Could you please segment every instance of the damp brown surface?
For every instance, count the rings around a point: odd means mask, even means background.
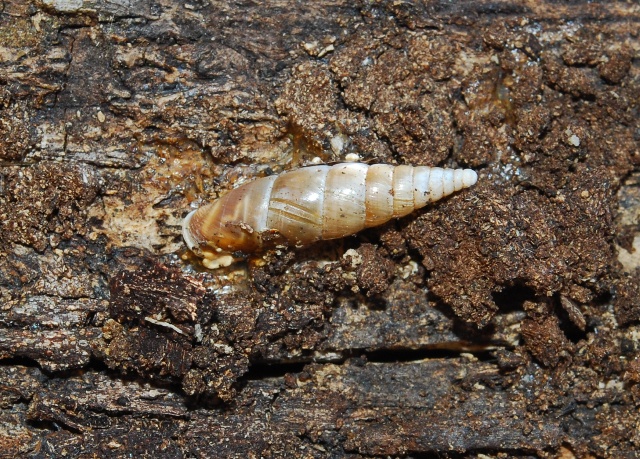
[[[640,8],[632,2],[288,2],[8,1],[0,2],[0,457],[309,458],[635,458],[640,447],[640,229],[640,124]],[[478,184],[404,218],[342,240],[321,242],[305,249],[282,248],[251,256],[224,270],[208,271],[181,241],[181,221],[188,211],[250,180],[320,160],[331,163],[342,161],[356,153],[362,162],[475,168]]]

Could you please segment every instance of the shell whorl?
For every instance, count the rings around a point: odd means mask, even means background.
[[[263,239],[266,234],[275,234],[295,246],[306,246],[316,241],[343,237],[354,234],[363,229],[385,223],[391,219],[407,215],[415,210],[454,192],[474,185],[477,180],[476,172],[469,169],[449,169],[421,166],[368,165],[359,163],[345,163],[331,166],[323,165],[306,167],[259,179],[232,190],[223,197],[188,214],[183,223],[183,236],[187,246],[205,258],[205,266],[214,267],[230,264],[233,260],[232,253],[237,251],[251,253],[271,245]]]

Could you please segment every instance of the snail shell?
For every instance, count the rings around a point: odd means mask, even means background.
[[[211,269],[229,265],[234,261],[233,252],[252,253],[285,241],[298,247],[306,246],[314,242],[348,236],[367,228],[383,224],[393,218],[401,217],[454,192],[474,185],[477,180],[476,172],[469,169],[446,169],[435,167],[399,165],[395,166],[380,164],[345,163],[331,166],[325,165],[310,166],[255,180],[230,191],[221,198],[188,214],[183,223],[183,236],[189,248],[204,258],[203,264]]]

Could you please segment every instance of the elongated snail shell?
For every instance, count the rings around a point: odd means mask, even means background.
[[[420,166],[367,165],[360,163],[345,163],[331,166],[326,165],[310,166],[255,180],[230,191],[221,198],[188,214],[183,223],[183,237],[189,248],[204,258],[203,264],[211,269],[229,265],[234,261],[233,252],[253,253],[271,245],[263,239],[265,235],[276,233],[290,244],[301,247],[317,241],[344,237],[408,214],[451,193],[474,185],[477,180],[476,172],[469,169],[448,169]]]

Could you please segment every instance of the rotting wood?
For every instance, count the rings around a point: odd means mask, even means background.
[[[640,70],[638,66],[640,10],[633,2],[353,2],[267,3],[13,0],[0,3],[0,357],[0,457],[108,456],[163,457],[358,457],[415,455],[429,457],[636,457],[640,391],[638,329],[639,257],[631,251],[638,232],[637,166],[640,162],[637,128]],[[308,251],[278,250],[220,279],[184,256],[179,227],[191,204],[206,201],[251,178],[281,171],[319,156],[330,163],[356,151],[363,161],[471,167],[481,172],[477,187],[420,213],[342,241],[323,244]]]

